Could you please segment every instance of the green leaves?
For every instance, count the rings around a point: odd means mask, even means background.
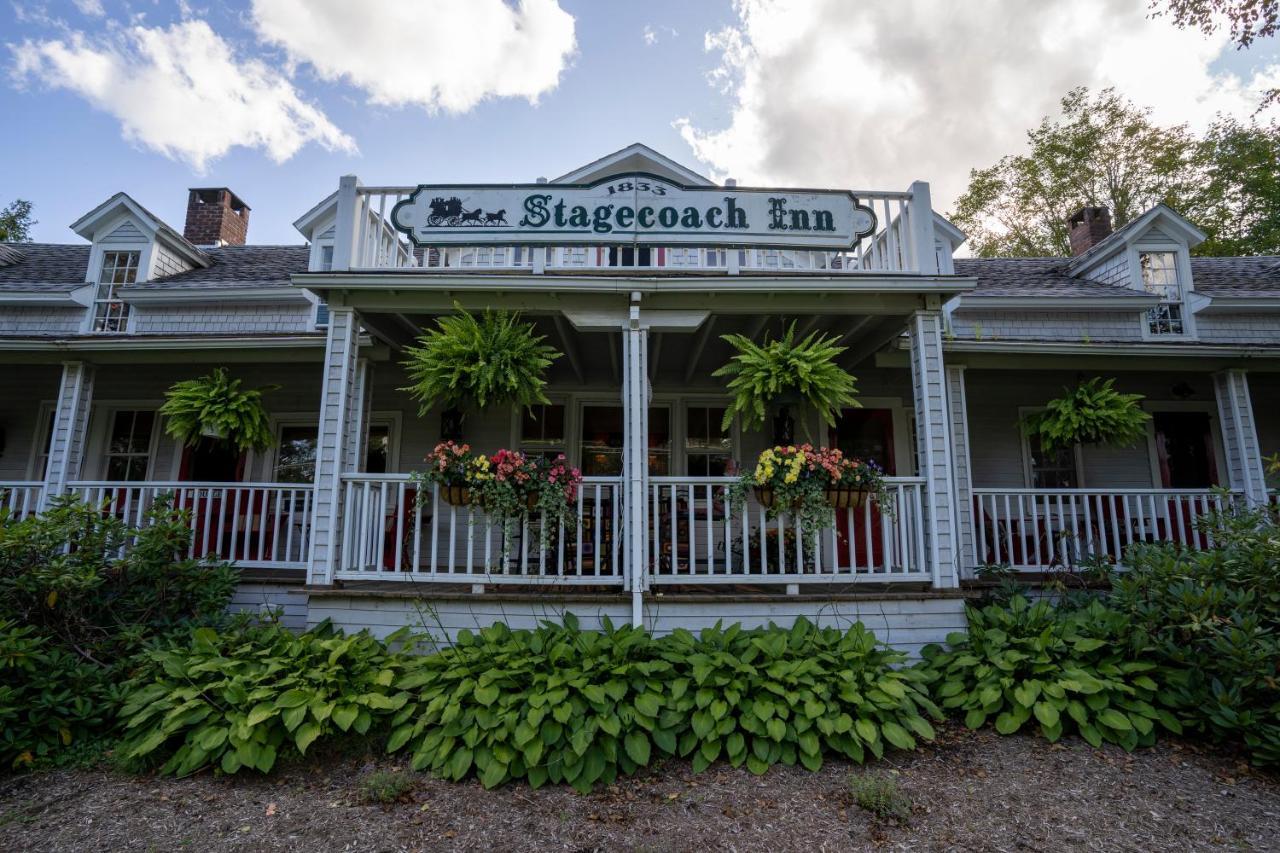
[[[157,753],[169,755],[160,770],[181,776],[211,765],[231,774],[246,768],[268,773],[282,751],[304,754],[317,740],[341,732],[367,732],[376,724],[390,724],[391,717],[404,706],[409,696],[391,686],[413,658],[414,638],[402,637],[403,647],[395,652],[365,633],[345,637],[324,626],[299,636],[277,625],[223,632],[204,629],[192,633],[189,643],[150,653],[142,675],[132,683],[120,714],[127,732],[119,750],[127,762],[144,763]],[[401,745],[411,736],[401,721],[391,737]]]
[[[1091,743],[1113,742],[1128,750],[1154,742],[1155,722],[1164,722],[1152,703],[1162,689],[1159,681],[1146,673],[1151,665],[1129,659],[1130,621],[1096,601],[1078,609],[1057,608],[1044,601],[1033,604],[1018,596],[1006,604],[968,610],[969,634],[948,637],[948,651],[933,645],[923,651],[922,671],[942,708],[963,713],[966,726],[977,728],[992,720],[999,734],[1013,734],[1034,718],[1042,736],[1054,742],[1066,731],[1075,731]]]
[[[744,335],[732,334],[720,336],[737,351],[726,364],[714,371],[713,376],[728,377],[728,390],[733,397],[720,427],[726,431],[735,418],[740,420],[745,429],[760,430],[764,425],[769,404],[783,395],[796,395],[811,408],[831,427],[835,427],[835,413],[843,408],[857,406],[855,378],[837,364],[836,359],[846,349],[836,345],[836,337],[813,332],[797,343],[795,339],[795,323],[793,321],[782,338],[758,345]]]
[[[473,405],[481,410],[494,405],[513,405],[526,408],[536,403],[549,403],[545,393],[545,371],[561,354],[536,334],[534,324],[520,322],[520,314],[486,309],[478,318],[455,303],[457,313],[437,318],[437,328],[420,335],[417,345],[406,348],[403,364],[413,384],[402,389],[419,402],[420,415],[439,405],[446,407]]]
[[[269,416],[261,400],[263,392],[276,389],[276,385],[252,390],[240,390],[242,379],[231,380],[225,368],[217,368],[211,374],[194,379],[176,382],[166,393],[166,400],[159,410],[165,417],[166,432],[185,445],[194,446],[208,435],[227,442],[241,450],[264,450],[276,443]]]
[[[1024,431],[1037,439],[1046,451],[1071,448],[1078,444],[1097,443],[1115,447],[1128,447],[1146,439],[1146,426],[1151,416],[1140,408],[1141,394],[1122,394],[1113,388],[1115,379],[1094,378],[1078,383],[1074,389],[1066,389],[1063,397],[1049,401],[1044,408],[1027,416],[1022,423]]]

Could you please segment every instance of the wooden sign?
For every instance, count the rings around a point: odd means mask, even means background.
[[[846,191],[683,186],[649,174],[635,173],[587,185],[420,185],[409,197],[394,205],[392,224],[418,245],[618,244],[760,246],[845,250],[876,230],[875,212]]]

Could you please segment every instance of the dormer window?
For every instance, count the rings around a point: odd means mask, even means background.
[[[1181,335],[1185,332],[1183,291],[1178,273],[1177,254],[1171,251],[1139,252],[1139,263],[1143,287],[1146,292],[1158,297],[1162,301],[1159,305],[1150,309],[1147,314],[1148,332],[1152,335]]]
[[[104,253],[102,265],[95,292],[92,330],[96,332],[122,332],[126,330],[129,306],[119,297],[118,292],[121,287],[135,283],[137,279],[140,255],[139,251],[109,251]]]

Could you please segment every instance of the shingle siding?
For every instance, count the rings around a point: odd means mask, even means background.
[[[1280,313],[1254,314],[1210,314],[1198,316],[1195,321],[1199,338],[1203,341],[1214,343],[1263,344],[1280,344]]]
[[[952,314],[950,324],[951,334],[960,339],[1069,341],[1074,342],[1097,341],[1142,341],[1142,327],[1139,313],[1131,311],[1124,312],[1004,311],[989,309],[985,311],[958,310]]]
[[[20,306],[0,306],[0,335],[62,335],[79,333],[87,310],[82,307]]]
[[[1121,251],[1088,272],[1085,277],[1092,281],[1104,284],[1122,287],[1132,287],[1132,281],[1126,252]]]
[[[239,334],[311,332],[312,309],[310,303],[256,303],[248,304],[208,303],[189,305],[143,306],[135,307],[135,331],[139,334]]]

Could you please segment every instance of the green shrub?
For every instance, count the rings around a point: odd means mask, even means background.
[[[914,801],[901,790],[895,776],[885,773],[867,773],[850,776],[850,793],[858,806],[881,820],[892,820],[904,826],[910,821]]]
[[[968,609],[968,634],[952,634],[947,638],[948,651],[934,644],[923,649],[924,669],[932,683],[934,696],[944,709],[963,713],[966,725],[975,729],[992,720],[1000,734],[1012,734],[1034,719],[1044,737],[1052,741],[1073,730],[1095,747],[1107,741],[1129,750],[1154,743],[1157,723],[1177,733],[1181,728],[1174,716],[1152,704],[1162,687],[1152,675],[1157,665],[1134,654],[1128,643],[1129,619],[1094,601],[1077,610],[1059,609],[1044,601],[1032,604],[1019,595],[1005,605]]]
[[[1167,686],[1160,697],[1188,727],[1218,741],[1243,743],[1258,764],[1280,765],[1280,529],[1273,516],[1261,511],[1220,514],[1207,520],[1204,529],[1216,546],[1204,551],[1183,550],[1172,544],[1136,544],[1126,555],[1129,570],[1113,579],[1112,605],[1129,616],[1139,641],[1149,645],[1152,659],[1160,663]]]
[[[45,514],[0,525],[0,618],[31,626],[64,650],[105,668],[116,667],[143,647],[151,638],[193,625],[220,621],[236,585],[237,572],[225,563],[185,559],[191,540],[186,513],[175,511],[167,498],[157,499],[136,529],[113,515],[70,498],[58,499]]]
[[[395,716],[388,751],[411,748],[413,767],[458,780],[474,770],[486,788],[520,777],[535,786],[566,781],[581,792],[669,756],[691,757],[695,771],[722,757],[761,774],[776,762],[819,768],[824,748],[862,761],[867,752],[879,757],[887,744],[908,750],[934,733],[924,714],[937,714],[914,669],[896,668],[905,656],[881,647],[860,623],[843,632],[799,620],[791,629],[706,629],[697,637],[683,629],[661,639],[629,626],[597,632],[579,631],[571,614],[562,626],[547,624],[535,631],[513,631],[499,623],[476,634],[461,632],[456,647],[414,661],[396,687],[414,695]]]
[[[50,758],[60,751],[71,747],[80,748],[109,726],[116,695],[103,671],[54,646],[31,627],[0,620],[0,762],[9,767],[27,766]]]
[[[374,771],[361,778],[357,786],[357,798],[365,804],[374,804],[389,805],[405,799],[418,784],[417,774],[400,770],[388,770],[386,771]]]
[[[315,741],[344,732],[364,734],[386,723],[391,714],[403,706],[410,695],[391,686],[403,675],[412,647],[394,651],[366,633],[345,636],[324,626],[300,635],[274,625],[220,633],[208,628],[196,629],[187,643],[148,653],[150,667],[133,685],[120,714],[126,726],[121,757],[137,765],[168,756],[159,771],[183,776],[210,765],[232,774],[246,767],[267,773],[282,755],[302,755]],[[411,640],[401,631],[387,641],[392,645]]]

